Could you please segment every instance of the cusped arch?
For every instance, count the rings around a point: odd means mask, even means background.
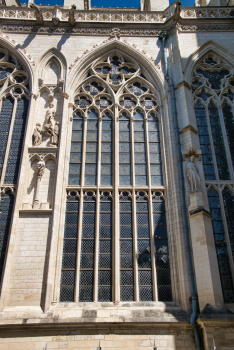
[[[36,77],[43,79],[44,74],[47,67],[52,63],[56,64],[58,66],[59,72],[59,77],[58,79],[65,82],[67,64],[65,56],[60,51],[53,47],[45,52],[40,59],[37,66],[37,72],[38,76]]]
[[[96,75],[94,76],[95,75],[88,77],[79,84],[74,91],[73,95],[72,93],[71,96],[72,100],[74,99],[76,95],[78,95],[80,89],[82,85],[87,85],[92,82],[96,82],[99,83],[105,87],[107,93],[109,93],[113,99],[113,101],[115,100],[115,96],[109,86],[108,83],[99,77],[99,76]],[[103,92],[102,92],[100,93],[105,93]]]
[[[188,59],[183,72],[185,76],[185,80],[190,84],[191,84],[192,74],[195,67],[200,60],[209,53],[219,57],[221,60],[232,66],[234,66],[234,60],[233,56],[228,50],[224,48],[220,45],[211,40],[206,42],[193,53],[190,55]]]
[[[143,73],[146,77],[147,81],[157,88],[160,96],[164,96],[164,78],[158,71],[155,66],[153,62],[146,58],[144,54],[135,48],[128,45],[128,44],[117,39],[112,40],[107,42],[104,42],[99,46],[88,52],[79,59],[73,67],[69,73],[68,78],[67,84],[68,88],[67,90],[68,94],[76,89],[76,87],[82,83],[87,75],[89,69],[94,61],[105,55],[110,54],[114,50],[125,56],[129,56],[133,62],[136,61],[140,65],[143,70]]]
[[[35,65],[33,60],[31,58],[27,53],[26,51],[20,48],[21,46],[16,44],[14,40],[10,40],[6,37],[4,37],[0,36],[0,46],[2,46],[4,50],[5,49],[10,51],[17,59],[27,73],[29,78],[29,90],[32,91],[32,88],[34,80],[34,75],[32,66]]]

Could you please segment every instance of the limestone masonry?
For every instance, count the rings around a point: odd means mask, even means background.
[[[0,188],[1,193],[0,220],[0,350],[96,349],[161,350],[234,350],[234,50],[234,0],[195,0],[195,7],[184,7],[179,0],[171,4],[166,0],[141,0],[138,8],[94,8],[89,0],[64,0],[64,6],[37,5],[31,0],[27,5],[15,0],[2,0],[0,6]]]

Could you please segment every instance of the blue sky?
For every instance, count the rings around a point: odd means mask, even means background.
[[[125,8],[123,7],[132,8],[138,8],[140,3],[140,0],[127,0],[129,1],[123,0],[91,0],[91,6],[94,7],[94,6],[99,7],[120,7]],[[35,0],[36,5],[37,4],[48,5],[58,5],[62,6],[63,4],[63,0]],[[182,0],[182,6],[194,6],[195,0]],[[22,0],[19,1],[22,3],[27,3],[26,1]],[[174,2],[170,0],[170,4]],[[162,0],[157,0],[160,1]]]

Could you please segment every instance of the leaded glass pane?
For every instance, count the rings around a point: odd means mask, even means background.
[[[12,214],[14,201],[14,195],[9,191],[8,191],[3,195],[2,195],[0,204],[1,208],[0,213],[0,277],[1,279],[6,254],[7,244],[9,238],[9,234]]]
[[[157,118],[152,114],[148,121],[148,125],[149,145],[150,159],[151,179],[151,185],[154,186],[162,186],[163,184],[162,172],[161,157],[160,142],[159,127]]]
[[[96,201],[94,196],[92,192],[88,192],[85,196],[83,202],[83,213],[82,224],[81,247],[80,272],[80,276],[79,283],[80,284],[79,291],[79,302],[93,302],[93,289],[94,267],[94,261],[95,239],[95,233],[96,211]]]
[[[78,232],[78,224],[79,204],[79,200],[75,192],[72,192],[68,198],[67,198],[65,219],[64,240],[63,244],[62,267],[62,271],[60,285],[60,302],[74,302],[75,275],[76,267],[77,240]]]
[[[233,166],[234,169],[234,120],[231,106],[226,102],[224,102],[222,108],[225,125],[227,136],[229,147],[230,152]]]
[[[102,128],[101,147],[101,185],[112,185],[112,120],[111,118],[108,114],[104,117],[106,121],[102,121]]]
[[[98,285],[98,301],[112,301],[112,274],[111,270],[112,260],[112,200],[108,192],[104,192],[104,196],[100,200],[99,228],[100,232],[99,237],[99,250]]]
[[[153,301],[152,284],[152,277],[151,254],[150,236],[149,225],[149,211],[148,200],[144,192],[140,192],[136,199],[136,208],[137,242],[137,251],[138,271],[139,295],[140,301]]]
[[[72,135],[71,148],[70,155],[69,172],[68,185],[74,185],[72,186],[80,185],[81,166],[82,162],[82,155],[83,133],[83,121],[82,117],[80,113],[78,113],[74,116],[73,120],[72,131]]]
[[[208,109],[211,126],[214,147],[215,151],[216,159],[219,175],[220,180],[229,180],[230,178],[227,160],[226,156],[226,152],[224,144],[221,126],[220,122],[218,109],[212,100],[211,102]]]
[[[168,246],[167,230],[166,223],[166,219],[165,206],[164,199],[160,195],[160,193],[156,193],[152,200],[153,208],[154,241],[155,249],[155,256],[157,279],[158,301],[172,301],[172,295],[170,273],[169,255]]]
[[[124,115],[120,118],[119,125],[119,182],[120,186],[123,185],[131,185],[131,153],[130,132],[130,122],[127,118],[125,113],[122,114]]]
[[[134,285],[133,262],[133,247],[132,224],[132,204],[131,199],[126,191],[120,198],[120,297],[121,301],[134,301]]]
[[[98,121],[94,120],[98,118],[98,113],[93,109],[88,113],[87,128],[86,148],[85,169],[85,173],[84,184],[87,185],[96,185],[97,183],[97,165],[98,143]]]
[[[215,174],[214,170],[213,159],[211,151],[209,135],[207,123],[206,116],[205,108],[201,104],[200,102],[197,102],[195,106],[195,111],[197,123],[198,132],[202,154],[203,166],[206,181],[207,180],[214,180],[215,178]]]
[[[0,151],[1,149],[0,156],[0,175],[1,177],[5,154],[7,144],[9,131],[11,123],[12,113],[13,111],[14,101],[11,97],[7,97],[7,98],[3,100],[2,105],[0,116]],[[22,128],[21,124],[20,126],[20,130]]]
[[[135,175],[135,184],[138,186],[146,186],[147,184],[147,176],[146,151],[145,130],[144,119],[144,114],[139,110],[137,110],[133,117],[134,121],[134,143]]]
[[[234,303],[234,289],[231,271],[228,255],[227,246],[226,242],[224,229],[221,209],[219,196],[217,192],[212,188],[208,192],[208,197],[210,210],[212,215],[212,222],[215,244],[217,257],[218,261],[219,271],[221,279],[221,284],[223,292],[224,302],[227,303]],[[231,217],[233,212],[233,197],[230,201],[228,190],[224,189],[223,198],[224,202],[227,221],[228,224],[232,225],[233,223],[231,219],[229,222],[229,205],[231,202]],[[229,286],[224,282],[227,280],[229,281]],[[231,226],[231,232],[233,230]],[[231,238],[232,233],[230,233]]]
[[[4,183],[9,184],[16,184],[17,180],[20,162],[21,155],[24,136],[24,133],[27,115],[28,107],[28,101],[25,97],[17,102],[17,106],[16,110],[15,119],[12,135],[7,165],[5,174]]]

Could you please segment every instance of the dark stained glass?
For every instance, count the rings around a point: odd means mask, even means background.
[[[77,247],[78,226],[79,208],[79,198],[77,197],[75,192],[72,192],[70,196],[67,198],[65,219],[64,238],[63,248],[62,265],[62,271],[60,285],[60,302],[74,302],[75,274],[76,269]]]
[[[1,177],[5,154],[8,139],[9,131],[10,128],[12,115],[14,103],[13,99],[11,97],[7,97],[7,98],[3,100],[2,105],[0,116],[0,166],[0,175]]]
[[[94,196],[92,192],[88,192],[86,197],[84,198],[83,207],[82,233],[81,242],[81,249],[80,272],[79,302],[93,302],[93,288],[94,266],[94,261],[95,239],[95,233],[96,211],[96,201]]]
[[[228,180],[231,178],[230,177],[227,160],[226,156],[226,152],[224,144],[221,126],[220,122],[218,109],[212,100],[208,108],[209,115],[212,133],[213,138],[213,142],[215,151],[216,159],[218,170],[220,180]]]
[[[24,96],[22,99],[18,100],[17,105],[14,124],[12,135],[9,152],[8,159],[4,181],[4,183],[9,184],[16,184],[17,182],[21,156],[23,144],[25,127],[27,117],[28,107],[28,101]]]
[[[99,250],[98,285],[98,301],[105,301],[110,302],[112,299],[112,200],[109,196],[109,192],[104,192],[103,196],[100,200],[100,207],[99,230]]]
[[[134,281],[133,258],[133,242],[132,219],[132,205],[131,198],[129,197],[127,192],[124,192],[122,196],[120,196],[120,204],[119,202],[120,208],[120,239],[119,243],[120,255],[120,301],[134,301]]]
[[[12,214],[13,210],[14,200],[14,195],[9,191],[7,191],[3,196],[2,194],[0,205],[0,280],[3,272],[3,268],[6,254],[7,243],[9,238],[10,227]]]
[[[225,76],[229,74],[229,71],[224,69],[220,71],[205,71],[201,69],[196,70],[196,73],[201,75],[208,79],[209,83],[211,84],[211,88],[217,90],[221,89],[221,81]]]
[[[214,180],[215,178],[215,174],[214,170],[213,159],[210,145],[210,141],[207,123],[206,117],[206,113],[205,109],[201,103],[197,102],[195,106],[195,110],[197,125],[200,143],[201,148],[202,152],[203,167],[206,181],[207,180]]]
[[[158,301],[172,301],[172,294],[170,274],[169,254],[168,247],[167,228],[166,223],[166,219],[165,206],[164,199],[160,195],[160,193],[156,193],[156,194],[152,201],[153,207],[153,220],[154,234],[155,256],[156,267],[157,279]]]
[[[69,172],[68,185],[80,185],[81,168],[82,160],[83,137],[83,119],[80,113],[78,112],[73,118],[72,133],[71,146],[70,155]]]
[[[224,102],[222,106],[222,108],[224,120],[227,136],[228,141],[229,145],[229,148],[231,156],[233,167],[234,169],[234,120],[232,111],[232,107],[226,102]]]
[[[145,196],[144,192],[140,192],[138,197],[136,199],[136,213],[137,235],[137,245],[138,273],[139,293],[139,297],[140,301],[153,301],[153,286],[152,277],[151,254],[150,238],[149,221],[149,215],[148,200]]]
[[[218,193],[212,188],[208,192],[208,197],[210,210],[212,217],[212,222],[216,251],[218,261],[219,271],[220,275],[224,301],[226,303],[234,303],[234,290],[233,286],[232,275],[229,261],[228,254],[226,239],[224,229],[221,209],[219,197]],[[233,202],[232,204],[232,212],[233,210]]]

